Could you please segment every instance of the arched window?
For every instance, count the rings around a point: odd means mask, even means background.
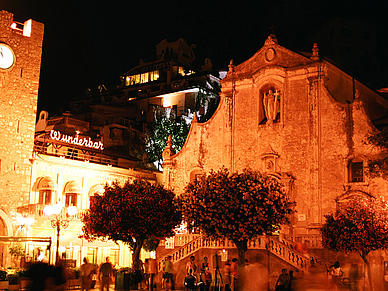
[[[66,195],[65,202],[65,206],[67,207],[72,206],[76,206],[77,208],[78,195],[82,194],[82,189],[78,183],[76,181],[72,180],[72,181],[67,182],[64,189],[64,194]]]
[[[89,202],[88,209],[90,206],[91,203],[92,205],[95,196],[103,195],[105,191],[104,187],[100,184],[96,184],[92,186],[89,191]]]
[[[38,184],[39,198],[38,202],[39,204],[48,205],[52,204],[53,193],[57,190],[57,186],[55,182],[53,181],[51,177],[46,176],[41,179]]]

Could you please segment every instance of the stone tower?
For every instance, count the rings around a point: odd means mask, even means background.
[[[22,23],[14,22],[12,13],[0,10],[0,142],[0,235],[11,236],[15,234],[12,218],[18,206],[29,204],[29,195],[31,171],[31,160],[34,142],[34,131],[36,119],[42,48],[44,29],[44,25],[31,19]]]

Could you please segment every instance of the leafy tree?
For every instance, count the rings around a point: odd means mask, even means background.
[[[345,252],[357,252],[366,264],[368,269],[369,278],[371,278],[371,274],[367,256],[371,251],[388,248],[388,204],[381,198],[371,198],[367,199],[358,199],[349,201],[349,203],[340,208],[338,208],[334,214],[325,215],[326,221],[321,228],[323,246],[330,250]]]
[[[238,265],[244,264],[248,241],[256,236],[271,233],[279,229],[281,224],[289,224],[289,216],[294,213],[293,207],[294,203],[290,201],[285,192],[284,188],[278,180],[268,175],[264,175],[259,172],[245,169],[242,173],[230,173],[225,167],[217,171],[212,171],[207,175],[201,176],[186,187],[185,193],[180,196],[183,217],[188,224],[201,229],[207,236],[215,238],[226,238],[234,242],[238,250]]]
[[[163,159],[162,156],[163,151],[167,145],[167,141],[170,134],[171,135],[173,144],[172,146],[175,153],[179,152],[186,140],[190,127],[183,118],[179,118],[177,122],[175,115],[170,113],[172,112],[166,111],[169,113],[162,113],[157,110],[154,118],[154,122],[148,124],[148,129],[145,135],[145,150],[147,154],[148,158],[148,162],[158,162],[158,168],[161,164]]]
[[[371,177],[377,177],[381,175],[386,178],[388,177],[388,127],[381,130],[376,129],[368,134],[367,139],[367,143],[374,146],[380,151],[379,155],[372,158],[368,161],[368,171]]]
[[[213,84],[214,88],[213,91],[209,90],[210,89],[199,88],[199,89],[195,106],[195,111],[198,112],[200,111],[201,107],[206,107],[207,109],[206,113],[201,115],[198,122],[202,123],[207,121],[212,117],[218,106],[220,98],[219,95],[220,89],[215,83]]]
[[[82,220],[84,224],[83,228],[84,236],[87,240],[92,240],[97,238],[110,239],[128,244],[133,251],[132,259],[134,270],[139,269],[139,255],[145,241],[150,239],[155,240],[174,235],[173,229],[181,223],[181,216],[176,207],[175,202],[175,196],[173,192],[165,189],[160,184],[151,184],[150,182],[137,178],[132,183],[128,181],[123,187],[114,182],[111,186],[106,185],[104,194],[100,196],[94,196],[89,209],[84,216]]]

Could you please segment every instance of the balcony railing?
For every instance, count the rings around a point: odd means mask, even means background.
[[[25,215],[31,216],[37,218],[45,217],[44,211],[44,207],[48,205],[38,204],[29,204],[18,208],[18,212],[19,212]],[[76,219],[81,219],[85,213],[87,211],[84,209],[78,209],[78,211],[76,215],[73,217]],[[65,207],[65,209],[64,213],[67,213],[67,207]]]

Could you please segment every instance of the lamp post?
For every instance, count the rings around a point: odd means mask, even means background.
[[[49,205],[45,206],[44,210],[44,214],[48,216],[48,217],[51,222],[51,226],[55,229],[56,229],[57,235],[56,258],[55,263],[57,264],[59,261],[59,240],[60,232],[61,228],[66,229],[69,225],[70,220],[77,214],[77,208],[74,206],[69,206],[67,209],[67,213],[63,211],[63,205],[60,200],[54,205]]]

